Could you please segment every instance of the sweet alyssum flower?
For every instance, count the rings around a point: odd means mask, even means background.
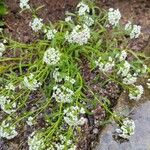
[[[4,28],[0,28],[0,33],[2,33],[3,29]]]
[[[141,97],[144,91],[143,86],[141,85],[137,86],[134,86],[134,89],[129,91],[129,98],[133,100],[139,100]]]
[[[84,23],[83,28],[79,25],[75,26],[71,33],[69,35],[69,32],[67,32],[65,37],[68,42],[71,43],[76,43],[80,45],[88,44],[87,43],[90,37],[90,30]]]
[[[119,55],[119,52],[116,56],[116,58],[119,58],[119,61],[122,61],[126,59],[127,57],[127,52],[124,50],[123,49]]]
[[[124,79],[123,77],[123,83],[127,85],[133,84],[137,81],[137,77],[133,75],[131,75],[130,73],[128,74],[127,75]]]
[[[42,21],[44,20],[40,18],[34,18],[32,22],[29,23],[29,25],[32,29],[33,30],[36,32],[37,32],[42,29],[43,25]]]
[[[150,90],[150,79],[148,79],[148,81],[147,85]]]
[[[84,108],[81,107],[81,108],[77,106],[71,106],[71,107],[64,110],[64,116],[65,114],[64,118],[65,122],[70,126],[74,126],[83,125],[83,118],[79,119],[79,114],[84,114],[85,112]]]
[[[141,26],[137,25],[132,25],[130,21],[128,21],[128,22],[125,26],[125,30],[129,32],[130,33],[130,37],[131,39],[136,38],[138,38],[141,33]]]
[[[16,102],[13,102],[9,99],[10,98],[2,95],[0,95],[0,106],[1,108],[5,113],[10,114],[14,112],[16,112]]]
[[[67,81],[71,83],[72,84],[74,84],[76,82],[75,79],[71,78],[68,76],[66,76],[65,79],[65,81]]]
[[[133,120],[126,118],[125,118],[122,123],[121,127],[118,129],[116,129],[116,131],[120,137],[124,138],[125,139],[129,139],[129,137],[133,135],[135,130],[135,124]]]
[[[54,38],[56,33],[57,33],[57,30],[53,29],[46,29],[45,28],[44,33],[46,33],[46,36],[48,40],[50,40]]]
[[[41,133],[35,132],[33,132],[28,138],[28,140],[29,150],[40,150],[45,149],[45,147],[44,138],[43,138]]]
[[[9,120],[6,120],[2,121],[2,122],[0,126],[0,138],[12,139],[13,138],[17,136],[18,134],[16,130],[15,131],[15,126],[13,126],[11,125]]]
[[[53,73],[53,77],[56,83],[57,82],[61,82],[63,78],[62,77],[59,71],[59,68],[55,68],[54,72]]]
[[[91,26],[95,23],[94,22],[93,18],[89,16],[85,16],[84,19],[84,23],[88,26],[90,27]]]
[[[2,43],[0,43],[0,57],[2,57],[2,55],[5,50],[6,49],[4,44]]]
[[[61,134],[57,134],[59,135],[56,135],[58,139],[58,141],[53,143],[53,145],[51,149],[49,150],[56,150],[54,149],[60,150],[64,150],[66,146],[67,148],[67,150],[76,150],[76,146],[74,144],[72,139],[69,139],[65,136]]]
[[[121,14],[119,10],[119,9],[114,10],[113,8],[110,8],[108,14],[108,20],[110,25],[115,26],[119,23],[119,21],[121,18]]]
[[[8,90],[10,90],[14,91],[15,90],[15,86],[11,83],[10,83],[4,87]]]
[[[61,85],[63,86],[59,86],[57,85],[53,87],[53,92],[52,97],[56,99],[55,100],[58,102],[65,103],[71,103],[73,100],[72,95],[73,97],[74,93],[71,89],[64,87],[66,86]]]
[[[26,120],[27,125],[32,126],[34,123],[34,118],[30,116],[29,118],[28,116],[27,122]]]
[[[119,71],[118,70],[117,74],[122,76],[124,77],[127,76],[130,70],[131,65],[130,64],[129,62],[125,60],[123,64],[123,66],[120,66]]]
[[[43,60],[46,64],[51,65],[56,65],[60,60],[60,56],[61,56],[60,52],[56,49],[52,48],[48,48],[45,52],[44,55]]]
[[[81,2],[77,5],[78,11],[79,16],[85,15],[85,14],[90,12],[89,6],[82,2]]]
[[[30,74],[27,78],[27,76],[24,77],[23,83],[25,87],[32,91],[36,90],[37,88],[41,86],[41,83],[39,82],[35,79],[34,80],[34,76],[31,72]]]
[[[100,71],[105,72],[110,72],[113,68],[115,65],[115,63],[111,57],[108,58],[108,61],[104,61],[103,62],[102,57],[99,57],[98,61],[95,61],[96,66],[98,66]]]
[[[72,17],[70,16],[69,16],[65,18],[65,22],[69,22],[72,21]]]
[[[28,3],[29,3],[29,0],[20,0],[20,4],[19,5],[22,10],[25,9],[30,9],[30,7]]]

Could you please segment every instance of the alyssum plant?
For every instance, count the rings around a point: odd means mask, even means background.
[[[20,7],[22,11],[26,10],[34,14],[29,26],[37,33],[44,33],[44,37],[32,43],[28,44],[21,43],[7,37],[2,32],[1,36],[0,51],[0,60],[1,64],[0,75],[0,106],[3,119],[0,126],[0,138],[12,139],[19,135],[19,131],[23,126],[27,125],[31,127],[34,126],[35,131],[28,137],[29,150],[75,150],[78,142],[78,134],[87,120],[83,115],[90,113],[87,106],[91,101],[87,102],[83,90],[86,86],[78,65],[82,55],[87,58],[92,69],[99,69],[99,72],[103,73],[111,81],[115,82],[121,86],[124,90],[129,92],[129,98],[132,100],[139,100],[144,91],[142,85],[137,85],[136,82],[138,77],[147,75],[149,68],[143,63],[144,57],[140,60],[137,53],[131,51],[127,46],[129,39],[139,38],[141,27],[137,25],[133,25],[130,21],[124,26],[119,23],[121,16],[120,11],[110,8],[108,12],[102,11],[91,2],[80,2],[77,6],[76,13],[70,13],[68,11],[65,21],[61,20],[54,24],[44,24],[42,19],[37,16],[36,12],[29,4],[29,0],[20,0]],[[134,132],[135,123],[126,117],[118,122],[120,127],[117,131],[119,136],[125,138],[129,138]],[[39,127],[37,121],[41,114],[44,122],[44,127]],[[14,52],[14,57],[8,58],[6,54],[11,50]],[[132,57],[132,61],[128,61],[128,56]],[[99,104],[96,97],[93,101],[97,101],[97,104]],[[119,43],[120,39],[122,40],[122,44]],[[17,53],[20,57],[15,57]]]

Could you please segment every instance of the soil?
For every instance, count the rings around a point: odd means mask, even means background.
[[[97,0],[98,7],[99,6],[107,9],[111,7],[115,8],[119,8],[122,14],[123,22],[125,24],[128,20],[133,21],[134,19],[134,23],[142,26],[142,33],[143,31],[142,37],[137,40],[130,43],[129,47],[135,50],[141,50],[145,48],[149,41],[150,29],[150,4],[149,0],[127,0],[129,1],[123,0]],[[10,36],[14,39],[25,43],[29,43],[34,41],[42,35],[35,35],[29,26],[29,22],[32,20],[31,13],[26,11],[20,13],[19,0],[7,0],[6,3],[8,7],[9,13],[5,17],[6,26],[4,30],[5,33]],[[80,0],[30,0],[30,6],[36,8],[40,6],[44,6],[38,11],[38,16],[44,20],[44,22],[55,22],[58,20],[65,19],[65,11],[74,12],[75,8],[79,1]],[[105,94],[103,96],[107,96],[113,100],[111,104],[115,104],[120,94],[120,89],[116,84],[112,83],[107,84],[103,90],[98,83],[92,83],[93,79],[98,72],[96,71],[91,72],[89,68],[87,60],[83,59],[81,66],[81,71],[86,83],[97,93]],[[99,131],[101,130],[101,127],[97,127],[97,126],[92,124],[92,120],[97,118],[100,120],[104,119],[105,113],[103,109],[99,106],[92,111],[96,114],[93,116],[87,116],[88,122],[83,128],[82,130],[84,134],[79,140],[79,144],[78,149],[83,150],[90,150],[92,141],[95,141]],[[23,139],[26,139],[27,135],[20,135],[24,138],[19,137],[17,142],[11,141],[8,142],[0,140],[0,150],[9,150],[13,149],[18,150],[27,150],[26,144],[20,149],[18,146],[19,142],[24,142]],[[92,96],[87,93],[87,97]],[[101,80],[106,79],[103,76]],[[97,132],[95,131],[100,130]]]

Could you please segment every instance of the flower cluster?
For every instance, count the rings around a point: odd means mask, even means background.
[[[137,80],[137,75],[135,74],[136,75],[126,74],[128,75],[124,78],[123,79],[123,83],[127,85],[134,84]]]
[[[18,134],[16,130],[15,131],[15,126],[13,126],[8,122],[10,121],[5,120],[1,123],[0,128],[0,138],[12,139],[13,138],[17,136]]]
[[[147,85],[150,90],[150,79],[148,79],[148,81]]]
[[[130,70],[131,65],[130,64],[129,62],[125,60],[122,66],[121,65],[117,73],[117,74],[123,76],[121,77],[126,77],[128,74]]]
[[[53,29],[45,29],[44,32],[45,33],[48,40],[50,40],[54,38],[56,33],[57,33],[57,30]]]
[[[27,122],[26,120],[27,125],[32,126],[34,123],[34,118],[30,116],[29,118],[28,116]]]
[[[2,55],[5,50],[6,49],[4,44],[2,43],[0,43],[0,57],[2,57]]]
[[[59,71],[59,68],[55,68],[55,70],[53,72],[53,77],[56,83],[57,82],[61,82],[63,78],[62,77]]]
[[[70,16],[69,16],[65,18],[65,22],[69,22],[72,21],[72,17]]]
[[[15,90],[15,86],[11,83],[10,83],[4,87],[8,90],[16,91]]]
[[[61,134],[58,134],[57,137],[59,141],[53,143],[50,150],[56,150],[54,149],[60,150],[64,150],[66,145],[67,149],[68,150],[76,150],[76,146],[74,144],[72,139],[69,139],[68,141],[67,137]]]
[[[45,145],[44,140],[41,133],[33,132],[28,138],[28,140],[29,150],[40,150],[45,149]]]
[[[74,93],[71,89],[64,87],[66,86],[61,85],[63,86],[60,86],[57,85],[53,87],[53,92],[52,97],[56,99],[55,100],[58,102],[65,103],[71,103],[73,101],[73,97]]]
[[[114,10],[113,8],[110,8],[108,14],[108,20],[110,25],[115,26],[119,23],[119,21],[121,18],[121,14],[119,10],[119,9]]]
[[[24,86],[30,90],[33,91],[37,89],[37,88],[41,86],[41,83],[39,82],[35,79],[34,80],[34,76],[31,72],[30,74],[27,78],[25,75],[23,82]]]
[[[34,18],[34,20],[33,21],[29,23],[29,25],[32,29],[33,31],[37,32],[42,29],[43,25],[42,21],[44,20],[40,18]]]
[[[125,30],[129,32],[130,33],[130,37],[131,39],[136,38],[138,38],[141,33],[141,26],[137,25],[132,25],[130,21],[125,25]]]
[[[10,97],[1,96],[0,94],[0,106],[3,111],[8,114],[10,114],[14,112],[16,112],[16,102],[10,102],[12,101],[8,98]]]
[[[60,60],[60,56],[61,56],[60,52],[56,49],[52,48],[48,48],[45,52],[44,55],[43,60],[46,64],[51,65],[56,65]]]
[[[130,99],[137,100],[139,100],[141,97],[144,91],[143,86],[141,85],[137,86],[134,86],[134,91],[133,89],[129,91],[129,95]]]
[[[68,42],[71,43],[78,43],[76,44],[82,45],[87,44],[88,41],[90,37],[90,30],[84,23],[83,28],[83,30],[80,25],[75,26],[75,27],[69,35],[69,32],[66,33],[66,37],[65,37]]]
[[[124,118],[121,126],[118,130],[117,128],[116,131],[120,137],[121,137],[125,139],[129,139],[130,136],[134,134],[135,129],[135,125],[134,121],[130,119],[130,120],[127,118],[125,118],[125,120]]]
[[[77,5],[78,11],[79,16],[85,15],[85,14],[90,12],[89,6],[82,2],[81,2]]]
[[[94,23],[94,22],[93,18],[89,16],[86,16],[85,15],[84,20],[85,25],[89,26],[89,27],[93,25]]]
[[[76,82],[75,79],[72,78],[68,76],[66,76],[65,79],[65,81],[67,81],[71,83],[72,84],[74,84]]]
[[[112,71],[112,69],[115,65],[115,63],[111,57],[109,57],[107,61],[102,60],[102,57],[99,57],[98,61],[95,61],[96,66],[100,68],[98,69],[103,72],[108,72]]]
[[[65,114],[64,118],[65,122],[70,126],[74,126],[83,125],[85,123],[85,119],[81,118],[79,120],[79,114],[84,114],[85,112],[84,108],[81,107],[81,108],[77,106],[71,106],[71,107],[64,110],[64,116]]]
[[[28,5],[29,0],[20,0],[20,5],[19,5],[22,10],[25,9],[30,9],[29,3]]]
[[[57,133],[56,135],[57,139],[57,141],[53,142],[49,147],[47,150],[57,150],[55,149],[60,150],[64,150],[66,146],[67,148],[67,150],[76,150],[76,145],[75,147],[74,143],[72,139],[67,139],[67,137],[61,134]]]
[[[119,59],[120,62],[126,59],[127,57],[127,52],[124,50],[122,50],[121,53],[117,53],[116,58]]]

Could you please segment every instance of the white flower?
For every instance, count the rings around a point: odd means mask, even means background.
[[[80,2],[77,6],[78,10],[79,8],[78,12],[79,16],[85,15],[85,14],[90,12],[89,6],[82,2]]]
[[[60,60],[60,56],[61,56],[60,52],[56,49],[52,48],[48,48],[45,52],[44,55],[43,60],[46,64],[51,65],[56,65]]]
[[[144,91],[143,86],[139,85],[140,86],[135,86],[135,90],[129,91],[129,98],[133,100],[139,100],[141,97]]]
[[[136,38],[138,38],[141,33],[141,26],[137,25],[132,25],[130,21],[125,25],[125,30],[129,32],[130,33],[130,37],[131,39]]]
[[[91,26],[94,24],[94,19],[93,21],[92,17],[88,16],[85,16],[84,21],[85,24],[90,27]]]
[[[29,27],[30,25],[32,29],[36,32],[42,29],[43,25],[42,21],[44,20],[40,18],[34,18],[34,20],[33,21],[29,23]]]
[[[71,43],[76,43],[80,45],[87,44],[88,41],[90,37],[90,30],[84,23],[83,28],[82,30],[81,27],[82,26],[77,25],[72,31],[70,34],[67,32],[65,37],[68,42]]]
[[[57,30],[53,29],[48,29],[50,30],[45,29],[44,33],[46,33],[47,39],[50,40],[54,38],[56,33],[57,33]]]
[[[108,20],[110,25],[115,26],[119,23],[119,21],[121,18],[121,14],[119,10],[119,9],[114,10],[113,8],[110,8],[108,14]]]
[[[20,0],[20,5],[19,5],[22,10],[25,9],[30,9],[29,3],[28,5],[29,0]]]
[[[26,120],[27,125],[32,126],[34,123],[34,118],[30,116],[30,118],[29,116],[27,122]]]
[[[68,139],[68,137],[61,134],[57,133],[57,135],[56,135],[58,140],[56,141],[58,142],[53,142],[51,146],[49,146],[51,147],[46,150],[64,150],[65,147],[67,150],[76,150],[76,146],[74,144],[72,139]]]
[[[133,84],[137,81],[137,77],[135,76],[131,76],[133,75],[129,74],[124,78],[123,79],[123,83],[127,85]]]
[[[124,50],[122,51],[121,52],[119,59],[121,61],[125,60],[127,56],[127,52]]]
[[[137,25],[133,25],[133,28],[130,34],[130,38],[133,39],[134,38],[138,38],[141,33],[141,26]]]
[[[130,120],[127,118],[126,117],[123,121],[123,122],[120,128],[118,129],[116,129],[116,131],[120,137],[124,138],[125,139],[129,139],[129,137],[133,135],[135,131],[135,125],[134,121],[130,119]]]
[[[31,76],[26,77],[25,75],[23,82],[23,83],[25,87],[32,91],[36,90],[37,88],[41,86],[41,83],[39,82],[35,79],[34,80],[34,76],[31,72],[30,75]]]
[[[128,21],[128,22],[125,26],[125,30],[128,31],[132,30],[132,25],[130,21]]]
[[[0,138],[12,139],[13,138],[18,135],[17,131],[15,130],[15,126],[13,126],[6,120],[5,120],[1,123],[0,128]]]
[[[124,61],[124,63],[122,67],[120,67],[118,73],[117,71],[118,76],[119,74],[123,76],[123,77],[127,76],[130,70],[131,65],[126,61]]]
[[[115,65],[115,63],[111,57],[109,57],[107,62],[103,62],[101,57],[99,57],[98,61],[95,61],[96,66],[98,66],[100,71],[105,72],[110,72]]]
[[[40,150],[45,149],[45,145],[44,140],[41,133],[39,133],[33,132],[28,138],[28,140],[29,150]]]
[[[81,117],[78,121],[78,125],[79,125],[83,126],[86,122],[87,124],[87,119],[83,117]]]
[[[65,79],[65,81],[67,81],[71,83],[72,84],[74,84],[76,82],[75,79],[71,78],[68,76],[66,76]]]
[[[4,32],[3,31],[3,28],[0,28],[0,33]]]
[[[150,79],[148,79],[148,81],[147,85],[150,90]]]
[[[14,91],[15,90],[15,86],[11,83],[10,83],[4,87],[8,90],[10,90]]]
[[[0,43],[0,57],[2,57],[2,55],[5,50],[6,49],[4,44],[2,43]]]
[[[10,114],[14,112],[16,112],[16,102],[13,102],[7,97],[0,95],[0,106],[3,111],[8,114]]]
[[[73,98],[72,98],[74,94],[74,93],[71,89],[67,88],[64,86],[56,86],[54,87],[53,88],[53,92],[52,97],[55,98],[56,101],[58,102],[67,103],[71,103],[73,100]]]
[[[53,77],[56,83],[57,82],[61,82],[62,80],[62,78],[59,71],[58,70],[60,69],[56,68],[55,69],[53,73]]]
[[[147,65],[144,64],[142,68],[141,69],[141,73],[144,74],[146,73],[148,68]]]
[[[74,126],[83,125],[83,122],[85,123],[85,119],[84,122],[82,117],[82,119],[79,119],[79,114],[84,114],[85,112],[83,107],[82,110],[77,106],[71,106],[71,107],[66,109],[65,111],[64,109],[64,116],[65,114],[64,118],[65,122],[70,126]]]
[[[65,21],[68,22],[72,21],[72,17],[70,16],[69,16],[65,18]]]

